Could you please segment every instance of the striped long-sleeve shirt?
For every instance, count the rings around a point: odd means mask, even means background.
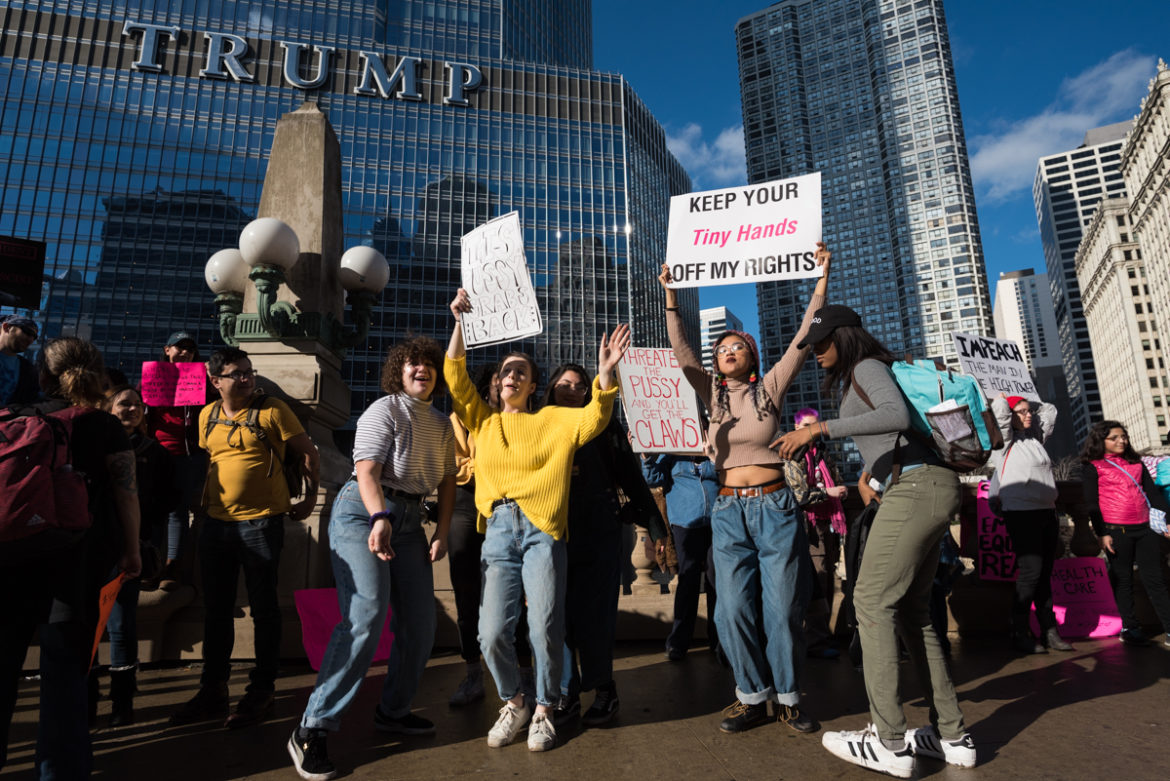
[[[353,461],[376,461],[382,464],[381,484],[407,493],[428,495],[446,476],[455,474],[454,435],[449,419],[428,401],[419,400],[401,392],[379,398],[364,412],[357,422],[353,455]]]

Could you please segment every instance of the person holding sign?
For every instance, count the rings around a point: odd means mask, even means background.
[[[550,711],[559,699],[564,637],[564,606],[566,589],[568,502],[573,456],[579,448],[605,430],[618,389],[613,372],[631,342],[629,327],[623,324],[601,339],[598,354],[599,368],[589,403],[581,408],[549,406],[531,413],[529,403],[538,384],[538,366],[523,353],[509,353],[499,366],[501,409],[495,410],[481,399],[467,373],[461,317],[472,308],[466,289],[460,288],[450,306],[456,320],[443,369],[456,413],[477,443],[475,501],[485,524],[480,630],[481,648],[504,705],[486,740],[491,748],[508,745],[531,718],[527,745],[532,752],[553,749],[557,739]],[[536,708],[522,694],[513,638],[524,594],[527,598],[530,639],[536,663]]]
[[[862,326],[861,318],[851,308],[834,305],[820,310],[800,346],[812,345],[819,365],[826,371],[822,394],[840,393],[840,417],[789,432],[775,442],[782,457],[789,458],[814,440],[851,436],[864,462],[864,472],[887,484],[869,533],[853,595],[863,653],[864,680],[873,722],[864,730],[827,732],[821,740],[827,750],[846,761],[899,777],[913,775],[917,753],[961,767],[975,766],[975,747],[966,729],[939,639],[931,624],[928,603],[939,560],[940,542],[959,509],[961,494],[959,478],[922,443],[905,433],[911,428],[911,415],[890,367],[896,358]],[[934,723],[927,727],[908,731],[899,693],[899,635],[903,638],[923,685]],[[900,477],[894,470],[895,459],[901,468]]]
[[[712,510],[713,555],[719,599],[715,612],[718,635],[735,676],[737,701],[728,708],[719,729],[734,734],[762,724],[769,718],[767,702],[776,701],[776,720],[804,734],[819,727],[799,706],[798,672],[805,654],[803,620],[811,589],[811,571],[802,514],[786,482],[780,456],[768,446],[778,434],[784,395],[808,355],[808,347],[798,345],[812,324],[814,313],[824,305],[831,255],[821,242],[814,256],[822,270],[799,331],[780,361],[762,376],[755,339],[740,331],[728,331],[714,341],[714,373],[702,367],[686,337],[670,267],[664,264],[659,279],[665,291],[667,324],[671,345],[687,379],[710,412],[709,439],[721,488]],[[757,620],[762,610],[764,627],[762,634]]]
[[[1170,597],[1162,573],[1162,560],[1159,536],[1151,527],[1152,509],[1170,513],[1170,504],[1154,484],[1140,458],[1130,444],[1127,431],[1121,422],[1106,420],[1093,425],[1082,447],[1081,459],[1085,466],[1082,472],[1084,496],[1094,530],[1107,554],[1112,575],[1116,579],[1115,600],[1124,625],[1119,639],[1130,645],[1145,645],[1149,639],[1140,628],[1134,611],[1133,590],[1133,568],[1136,563],[1148,597],[1165,632],[1170,632]],[[1170,633],[1164,639],[1164,644],[1170,648]]]
[[[1057,493],[1051,460],[1044,446],[1056,426],[1057,410],[1053,405],[1038,401],[1036,410],[1026,398],[1000,393],[990,405],[1007,447],[991,454],[995,472],[990,482],[988,500],[993,508],[1004,520],[1016,559],[1015,595],[1011,618],[1013,647],[1024,654],[1045,653],[1047,648],[1071,652],[1074,648],[1060,637],[1053,608],[1051,577],[1055,560],[1059,526],[1055,508]],[[1033,602],[1043,636],[1039,642],[1032,634],[1029,624]]]

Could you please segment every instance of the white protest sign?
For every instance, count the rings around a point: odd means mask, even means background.
[[[624,407],[629,425],[633,450],[637,452],[703,453],[704,447],[697,397],[685,378],[672,349],[630,347],[618,366]]]
[[[956,332],[951,333],[963,372],[977,380],[987,398],[995,398],[1001,393],[1020,396],[1030,400],[1041,400],[1021,352],[1016,342]]]
[[[666,260],[675,281],[672,287],[682,288],[817,277],[823,275],[814,258],[815,244],[822,239],[821,177],[818,173],[767,183],[676,196],[671,199]]]
[[[464,340],[468,348],[492,345],[536,335],[542,333],[542,321],[535,293],[527,267],[518,212],[511,212],[486,222],[461,238],[461,260],[462,284],[470,296],[472,311],[462,315]]]

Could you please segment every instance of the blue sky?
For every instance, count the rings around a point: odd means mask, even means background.
[[[949,0],[945,5],[991,292],[1001,271],[1045,267],[1030,189],[1039,157],[1079,146],[1087,129],[1130,119],[1136,115],[1159,56],[1170,61],[1170,39],[1166,35],[1166,1],[1130,0],[1124,3],[1036,0]],[[697,190],[746,184],[734,27],[739,18],[767,7],[767,2],[691,0],[593,0],[595,69],[623,73],[665,128],[673,151],[690,173]],[[704,307],[726,305],[758,334],[754,286],[703,288],[700,299]]]

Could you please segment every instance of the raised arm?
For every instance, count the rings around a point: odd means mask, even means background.
[[[459,288],[450,306],[455,322],[447,353],[448,358],[457,360],[466,356],[466,350],[462,329],[461,318],[463,313],[472,311],[469,295],[465,289]]]
[[[460,288],[450,305],[455,322],[444,365],[444,376],[453,401],[453,410],[457,416],[469,430],[474,431],[493,411],[480,397],[467,372],[466,363],[466,352],[461,323],[461,314],[471,311],[470,299],[465,289]]]
[[[712,376],[702,365],[686,338],[684,324],[679,310],[677,290],[668,286],[674,282],[668,265],[663,263],[658,279],[665,292],[667,330],[672,349],[687,381],[698,394],[702,403],[710,409],[711,405],[711,394]]]

